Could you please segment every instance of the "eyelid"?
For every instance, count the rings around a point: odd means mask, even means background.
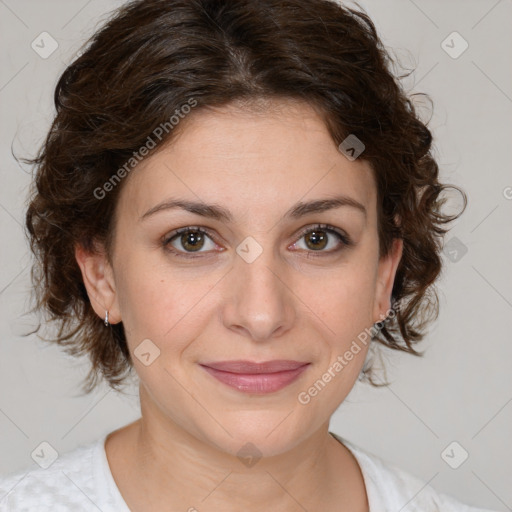
[[[329,224],[316,224],[303,229],[297,236],[299,239],[306,234],[307,234],[316,230],[322,230],[330,232],[333,232],[340,237],[341,240],[348,246],[353,244],[352,240],[348,234],[343,230]]]
[[[219,245],[215,236],[210,229],[199,226],[191,225],[176,229],[162,238],[162,243],[167,250],[179,257],[189,258],[206,257],[210,255],[210,251],[200,252],[195,253],[193,252],[180,251],[169,247],[171,241],[179,235],[191,231],[196,231],[207,235],[215,244]],[[316,230],[323,230],[338,236],[342,244],[346,247],[352,246],[353,242],[349,235],[343,230],[329,224],[322,224],[318,223],[304,228],[294,237],[295,241],[292,245],[298,243],[303,236]],[[330,251],[304,251],[311,253],[315,256],[320,256],[323,254],[333,254],[339,252],[343,248],[338,248]],[[219,252],[225,251],[223,247]]]
[[[162,244],[166,250],[179,257],[188,258],[206,257],[210,255],[210,251],[196,253],[177,250],[170,245],[170,242],[179,235],[191,231],[195,231],[207,235],[217,245],[219,245],[215,235],[207,228],[201,226],[189,225],[175,230],[170,233],[165,235],[162,238]],[[219,252],[226,250],[223,247]]]
[[[172,232],[167,234],[162,237],[162,243],[168,243],[174,238],[178,235],[184,233],[184,232],[195,231],[206,234],[213,240],[217,243],[216,238],[209,229],[201,226],[189,225],[172,231]]]

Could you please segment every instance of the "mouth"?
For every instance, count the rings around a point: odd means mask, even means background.
[[[261,394],[265,394],[278,391],[293,383],[306,369],[311,363],[288,360],[277,360],[260,363],[239,360],[235,361],[225,361],[200,364],[202,368],[219,381],[230,387],[246,393]]]

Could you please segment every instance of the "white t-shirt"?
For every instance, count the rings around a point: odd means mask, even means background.
[[[112,476],[105,451],[106,435],[100,440],[80,446],[58,458],[46,469],[38,467],[12,473],[0,479],[0,512],[99,512],[130,512]],[[387,464],[381,459],[363,450],[342,438],[332,434],[352,452],[359,464],[362,472],[368,497],[370,512],[493,512],[487,509],[476,508],[465,505],[444,494],[440,494],[419,479],[393,466]]]

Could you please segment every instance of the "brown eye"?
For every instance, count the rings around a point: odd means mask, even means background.
[[[328,241],[328,236],[325,231],[319,230],[309,231],[305,236],[306,244],[311,250],[320,250],[324,249],[327,245]]]
[[[197,231],[190,231],[180,235],[180,242],[183,248],[187,251],[198,251],[203,247],[204,243],[204,234]]]
[[[350,237],[336,228],[328,225],[318,225],[307,229],[302,232],[299,238],[299,241],[293,245],[297,248],[312,253],[317,252],[319,256],[322,255],[327,255],[339,252],[345,248],[353,245]],[[300,244],[303,239],[305,242],[305,247]]]
[[[172,253],[185,256],[195,253],[200,254],[210,252],[210,249],[215,249],[216,245],[209,234],[201,228],[191,227],[185,227],[187,228],[182,228],[170,234],[163,242],[163,246]]]

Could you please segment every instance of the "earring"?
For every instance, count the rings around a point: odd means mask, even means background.
[[[109,326],[108,315],[108,310],[106,310],[105,315],[104,323],[107,327]]]

